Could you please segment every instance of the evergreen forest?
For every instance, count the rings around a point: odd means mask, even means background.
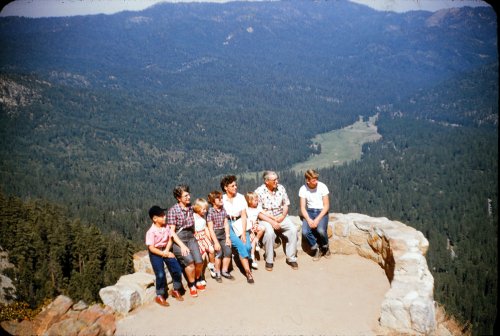
[[[0,249],[7,251],[13,267],[4,271],[17,288],[9,297],[34,307],[61,293],[90,303],[99,301],[98,289],[115,283],[119,276],[132,271],[132,254],[144,248],[144,235],[150,224],[147,209],[155,203],[167,208],[175,203],[171,190],[179,183],[189,184],[193,197],[205,197],[211,190],[219,190],[220,177],[228,173],[239,176],[239,192],[252,190],[262,183],[261,172],[267,169],[276,170],[291,199],[291,215],[298,214],[298,190],[304,182],[303,175],[290,170],[290,166],[322,151],[311,139],[317,134],[345,127],[360,119],[378,114],[377,125],[381,140],[363,145],[361,160],[320,170],[320,179],[330,188],[332,212],[354,212],[401,221],[421,231],[431,243],[426,258],[434,279],[434,299],[476,335],[493,334],[497,321],[498,269],[498,64],[496,15],[491,8],[468,8],[438,13],[420,11],[405,13],[378,12],[345,0],[308,2],[295,1],[213,4],[161,4],[138,13],[39,19],[0,17],[0,147]]]

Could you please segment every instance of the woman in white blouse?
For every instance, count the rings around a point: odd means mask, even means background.
[[[246,211],[247,207],[247,203],[243,195],[237,192],[236,176],[232,175],[229,175],[222,178],[220,185],[222,190],[225,194],[223,196],[223,202],[224,208],[228,216],[228,220],[230,229],[230,236],[231,244],[237,249],[241,263],[245,273],[248,283],[252,284],[254,281],[250,267],[249,259],[251,251],[250,231],[251,227],[247,227],[247,216]]]

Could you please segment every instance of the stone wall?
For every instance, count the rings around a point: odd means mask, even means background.
[[[336,213],[330,215],[329,224],[333,233],[329,243],[333,253],[348,254],[357,254],[378,263],[384,270],[390,282],[390,289],[386,294],[381,306],[380,326],[400,333],[413,334],[433,334],[436,330],[436,318],[435,305],[433,297],[434,280],[428,268],[425,256],[429,245],[427,240],[422,233],[400,222],[391,221],[386,218],[375,218],[360,214],[340,214]]]
[[[450,333],[437,331],[436,312],[433,296],[433,277],[429,271],[425,257],[429,245],[422,233],[400,222],[353,213],[347,214],[330,214],[329,225],[330,247],[333,254],[356,254],[374,261],[384,269],[390,284],[390,288],[381,304],[380,326],[397,334],[423,335],[434,334],[445,335]],[[146,250],[135,254],[133,260],[135,273],[122,276],[115,285],[102,288],[99,294],[106,307],[95,305],[88,307],[82,302],[74,305],[71,299],[63,296],[59,297],[32,321],[4,321],[1,325],[6,331],[16,335],[58,335],[65,334],[112,335],[115,330],[115,314],[126,315],[135,308],[154,299],[155,291],[154,283],[155,279]],[[299,218],[294,216],[293,221],[300,227]],[[167,271],[167,282],[172,282]]]
[[[380,322],[381,327],[400,333],[419,335],[420,334],[433,334],[436,330],[436,318],[435,305],[433,297],[433,277],[428,269],[425,257],[429,244],[427,240],[422,233],[400,222],[391,221],[386,218],[375,218],[356,213],[344,214],[330,214],[329,225],[331,234],[330,241],[330,246],[332,253],[343,254],[357,254],[362,257],[370,259],[377,263],[384,269],[390,284],[390,288],[381,304],[381,311]],[[154,276],[146,250],[134,254],[134,268],[136,273],[122,276],[116,285],[101,289],[100,294],[102,301],[118,313],[125,314],[144,303],[152,300],[154,296]],[[300,219],[294,217],[293,221],[300,226]],[[170,283],[172,278],[167,278]]]
[[[429,245],[427,240],[422,233],[400,222],[388,220],[387,218],[375,218],[355,213],[345,214],[333,213],[329,219],[330,245],[332,253],[343,254],[357,254],[362,257],[370,259],[377,263],[384,269],[390,284],[390,288],[381,304],[380,326],[399,333],[414,334],[433,334],[436,329],[436,318],[435,305],[433,297],[433,278],[428,268],[425,256]],[[154,291],[154,277],[146,250],[134,254],[134,268],[136,273],[122,277],[116,285],[101,289],[100,295],[104,303],[120,313],[125,314],[143,303],[153,299]],[[291,219],[299,226],[301,222],[297,216]]]

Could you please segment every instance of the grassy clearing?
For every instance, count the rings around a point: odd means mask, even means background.
[[[360,159],[362,151],[362,145],[368,142],[373,142],[378,140],[382,137],[377,131],[377,126],[375,125],[378,115],[374,115],[364,122],[361,118],[353,124],[342,129],[319,134],[311,140],[315,143],[321,144],[321,153],[317,155],[313,155],[306,161],[294,165],[290,168],[297,172],[304,172],[308,169],[321,169],[343,164],[351,161]],[[254,178],[261,179],[261,172],[247,172],[238,176],[245,178]]]
[[[318,169],[331,167],[337,165],[341,165],[347,162],[360,159],[362,151],[362,144],[379,140],[381,136],[377,131],[377,127],[375,123],[377,119],[377,115],[371,117],[365,122],[361,119],[355,123],[342,129],[329,132],[317,135],[312,141],[321,144],[321,153],[317,155],[313,155],[306,161],[294,165],[291,169],[297,172],[303,172],[309,169]]]

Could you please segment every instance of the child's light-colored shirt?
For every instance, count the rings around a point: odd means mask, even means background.
[[[196,232],[203,231],[204,231],[206,226],[206,222],[205,218],[202,217],[196,213],[194,213],[195,230]]]
[[[147,246],[153,246],[157,248],[165,248],[171,235],[170,226],[165,226],[159,227],[154,224],[152,225],[146,234],[145,242]]]
[[[248,207],[247,210],[247,228],[251,228],[254,226],[258,219],[258,214],[263,211],[262,206],[259,204],[256,208]]]

